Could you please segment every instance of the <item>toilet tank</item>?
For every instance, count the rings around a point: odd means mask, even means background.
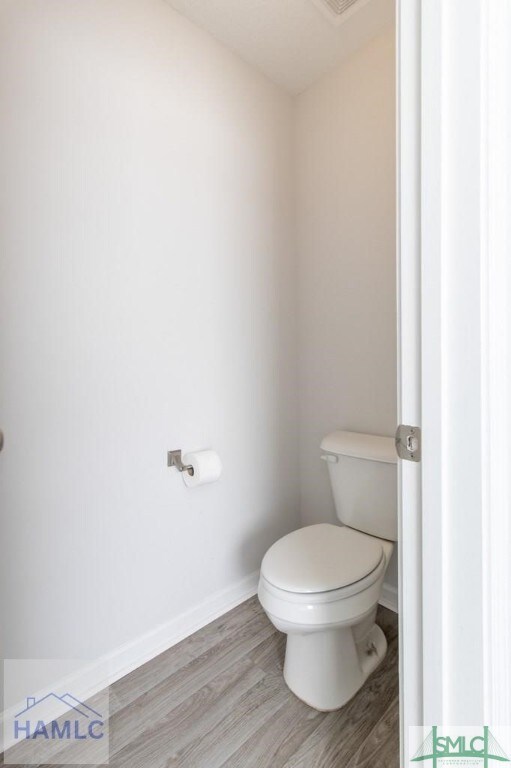
[[[397,541],[397,455],[393,438],[370,435],[345,431],[336,431],[326,436],[321,443],[322,457],[327,463],[337,516],[347,526],[377,537],[393,541]]]

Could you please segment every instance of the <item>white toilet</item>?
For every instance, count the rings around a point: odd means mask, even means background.
[[[262,607],[277,629],[287,634],[284,679],[295,695],[315,709],[326,711],[340,708],[356,693],[385,656],[387,644],[383,631],[375,623],[376,611],[385,575],[397,536],[397,457],[393,438],[338,431],[327,436],[321,444],[322,458],[327,462],[337,515],[345,525],[319,524],[299,529],[278,540],[267,552],[262,562],[258,593]]]

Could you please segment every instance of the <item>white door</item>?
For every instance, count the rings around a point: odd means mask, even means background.
[[[399,79],[400,187],[399,191],[400,279],[399,286],[400,422],[422,428],[422,463],[401,462],[400,600],[402,765],[407,765],[409,725],[511,725],[511,612],[509,601],[511,586],[511,447],[511,313],[511,0],[401,0],[399,7]]]
[[[421,70],[420,51],[420,0],[404,0],[398,4],[397,86],[398,100],[398,341],[399,359],[398,390],[399,395],[398,419],[401,424],[421,426],[421,333],[420,242],[421,232],[420,209],[421,190],[420,161],[421,136],[420,85]],[[399,585],[401,752],[400,765],[405,765],[405,756],[409,754],[408,743],[408,727],[423,723],[422,690],[422,599],[421,462],[399,461],[400,508],[399,557],[400,568]]]

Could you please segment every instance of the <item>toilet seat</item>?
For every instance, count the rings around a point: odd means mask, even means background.
[[[381,540],[350,528],[327,524],[318,524],[296,530],[277,541],[266,553],[261,566],[261,577],[274,588],[291,594],[312,596],[325,593],[341,591],[368,579],[386,560]],[[356,591],[365,588],[361,583]]]
[[[350,624],[368,614],[378,602],[386,566],[384,559],[380,566],[371,574],[354,585],[321,593],[294,593],[280,589],[274,586],[261,575],[258,588],[258,596],[263,608],[279,631],[309,631],[313,628],[325,628],[337,625]]]
[[[369,614],[378,601],[385,572],[393,550],[393,543],[344,527],[326,524],[305,527],[287,535],[273,545],[263,560],[258,590],[259,599],[262,606],[277,628],[284,632],[303,631],[351,624]],[[345,571],[323,567],[323,562],[310,556],[308,562],[308,583],[295,575],[293,557],[301,557],[301,566],[307,556],[307,542],[311,541],[311,532],[314,542],[329,540],[327,547],[328,557],[323,558],[325,562],[345,560],[348,552],[359,556],[359,562],[351,570],[351,561],[358,558],[350,558],[350,568]],[[332,584],[340,580],[347,581],[365,571],[366,575],[344,586],[332,588]],[[310,591],[310,584],[321,584],[330,587],[321,591]],[[291,553],[289,566],[290,570],[286,570],[285,555]],[[287,542],[285,547],[277,546],[283,541]],[[274,554],[271,558],[267,557],[273,549]],[[288,588],[276,585],[275,580]],[[300,589],[288,589],[294,585]],[[375,547],[366,547],[367,542]],[[371,566],[379,559],[375,568]],[[316,580],[310,580],[311,573]],[[298,538],[293,534],[302,534]]]

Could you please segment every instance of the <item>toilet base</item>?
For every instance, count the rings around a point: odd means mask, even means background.
[[[304,633],[290,633],[287,637],[284,671],[284,678],[291,691],[300,699],[313,708],[322,711],[330,711],[338,709],[348,702],[359,690],[367,678],[376,668],[385,657],[387,646],[385,635],[379,626],[374,623],[361,640],[355,642],[352,626],[344,626],[331,629]]]

